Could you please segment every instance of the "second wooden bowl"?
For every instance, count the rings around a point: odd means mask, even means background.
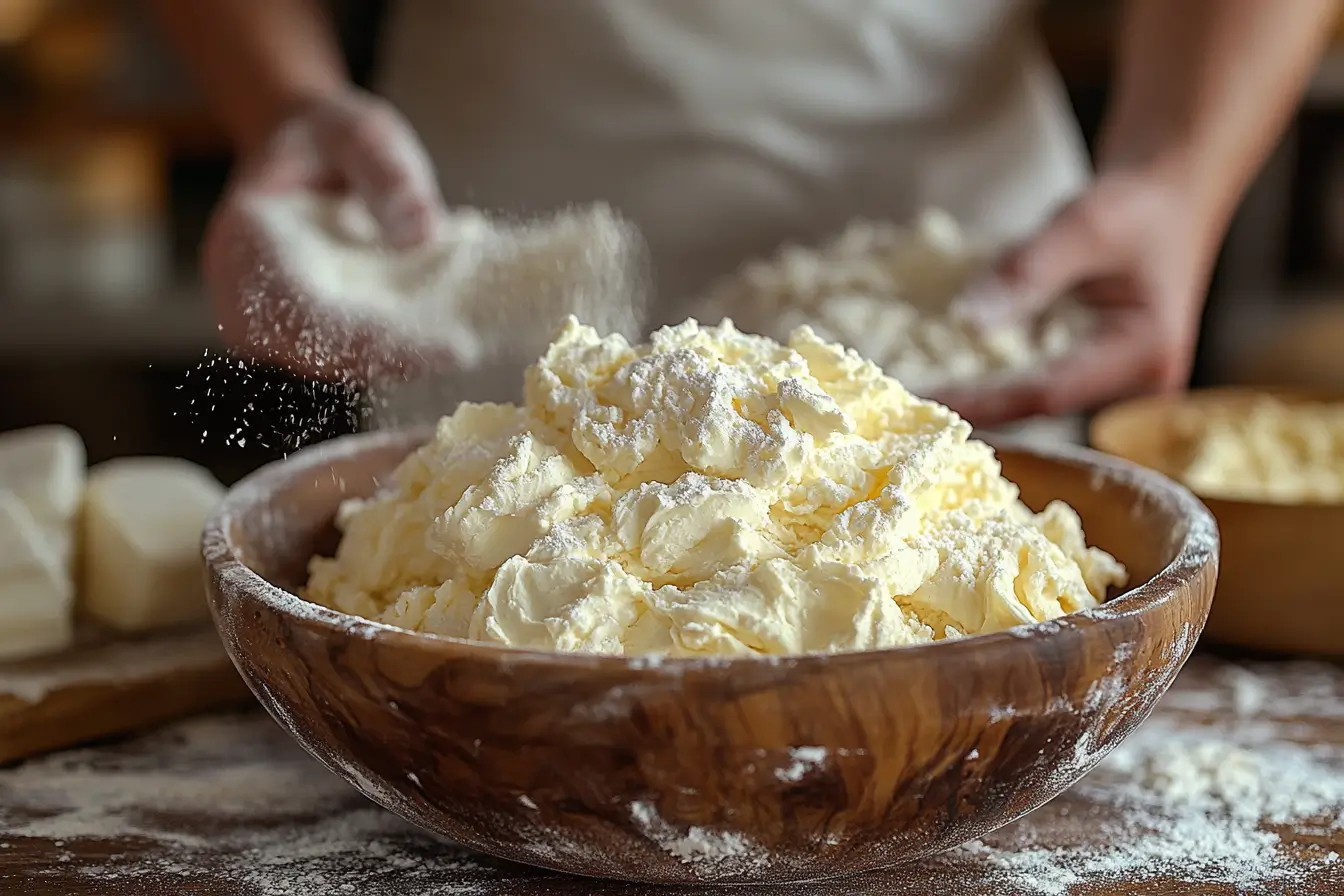
[[[1202,496],[1220,526],[1223,548],[1217,593],[1205,632],[1210,640],[1253,650],[1344,657],[1344,573],[1340,565],[1340,548],[1344,541],[1344,504],[1278,504]],[[1093,447],[1175,477],[1181,473],[1190,441],[1208,413],[1238,413],[1267,393],[1289,400],[1344,401],[1344,392],[1272,391],[1231,388],[1200,390],[1181,395],[1140,398],[1112,406],[1093,419],[1090,436]]]
[[[417,824],[487,854],[569,872],[661,883],[785,882],[834,876],[917,860],[994,830],[1054,797],[1088,771],[1146,717],[1188,655],[1204,623],[1216,575],[1217,537],[1214,521],[1194,496],[1157,474],[1077,448],[1054,456],[1002,451],[1005,470],[1034,507],[1060,497],[1080,511],[1090,539],[1117,555],[1130,569],[1135,588],[1091,612],[988,636],[890,651],[778,659],[664,660],[549,653],[497,647],[403,631],[314,606],[295,596],[310,555],[335,548],[333,518],[343,498],[368,494],[426,434],[396,432],[347,437],[267,467],[237,486],[206,527],[204,546],[213,612],[228,652],[263,705],[310,752],[376,802]]]

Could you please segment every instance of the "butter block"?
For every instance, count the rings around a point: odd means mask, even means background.
[[[33,518],[43,527],[58,527],[73,520],[79,512],[85,484],[87,458],[84,444],[78,433],[67,427],[59,425],[43,425],[0,434],[0,488],[10,491],[26,505]]]
[[[199,543],[205,518],[224,493],[224,488],[204,467],[176,458],[139,457],[110,460],[93,468],[88,475],[83,526],[83,586],[81,596],[84,612],[96,621],[119,631],[134,632],[170,627],[209,617],[202,577]]]
[[[82,506],[86,475],[86,448],[78,433],[63,425],[42,425],[0,434],[0,488],[12,492],[25,506],[42,531],[42,537],[55,551],[68,575],[77,580],[78,546],[78,516]]]
[[[72,579],[25,503],[10,490],[0,490],[0,660],[12,660],[58,651],[69,646],[73,638],[74,589]]]

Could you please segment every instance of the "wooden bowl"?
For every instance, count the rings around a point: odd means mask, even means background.
[[[339,439],[263,469],[238,485],[207,524],[203,542],[213,612],[227,650],[262,704],[306,749],[376,802],[420,826],[494,856],[574,873],[662,883],[785,882],[834,876],[917,860],[992,831],[1049,800],[1076,781],[1140,723],[1176,675],[1203,627],[1216,576],[1217,536],[1214,520],[1192,495],[1158,474],[1078,448],[1051,456],[1006,450],[1003,465],[1033,506],[1061,497],[1081,512],[1089,537],[1126,562],[1137,588],[1086,614],[982,637],[887,651],[778,659],[685,660],[608,657],[512,649],[408,632],[315,606],[294,596],[310,556],[335,549],[334,514],[342,498],[364,495],[428,434],[422,431],[367,434]]]
[[[1344,657],[1344,575],[1338,561],[1344,527],[1344,504],[1275,504],[1207,496],[1202,499],[1217,519],[1223,543],[1222,564],[1215,600],[1205,632],[1209,640],[1251,649]],[[1176,477],[1180,472],[1192,436],[1204,415],[1247,407],[1258,397],[1271,393],[1287,400],[1344,401],[1344,392],[1269,391],[1236,388],[1199,390],[1183,395],[1142,398],[1120,403],[1099,414],[1092,423],[1090,439],[1095,448]]]

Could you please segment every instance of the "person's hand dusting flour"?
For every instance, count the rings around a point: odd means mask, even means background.
[[[260,145],[244,147],[245,159],[212,219],[203,250],[204,281],[210,285],[223,339],[252,355],[316,377],[333,378],[390,370],[416,359],[415,351],[400,353],[392,340],[380,339],[381,328],[361,324],[301,290],[300,272],[331,261],[316,247],[307,259],[290,257],[272,238],[276,228],[266,226],[265,202],[320,195],[361,203],[377,225],[377,242],[396,249],[411,249],[428,241],[444,213],[433,169],[418,138],[395,110],[381,100],[351,91],[304,107],[286,119]]]
[[[211,223],[204,258],[206,281],[211,284],[224,338],[250,355],[319,378],[351,381],[386,394],[389,384],[422,381],[437,395],[448,388],[471,398],[514,385],[522,366],[545,346],[554,327],[570,313],[610,330],[636,334],[644,311],[647,253],[638,231],[603,204],[569,210],[532,222],[497,221],[476,208],[445,209],[426,153],[399,115],[377,99],[354,95],[307,109],[289,119],[240,171]]]

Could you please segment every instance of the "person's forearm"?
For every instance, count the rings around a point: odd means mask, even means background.
[[[1215,229],[1226,225],[1244,191],[1282,133],[1318,63],[1338,8],[1337,0],[1128,0],[1118,63],[1115,97],[1103,129],[1098,161],[1100,170],[1161,170],[1179,180],[1200,212]]]
[[[345,85],[347,77],[334,32],[318,0],[149,0],[149,5],[239,148],[246,154],[259,145],[288,111],[313,99],[331,94]]]

